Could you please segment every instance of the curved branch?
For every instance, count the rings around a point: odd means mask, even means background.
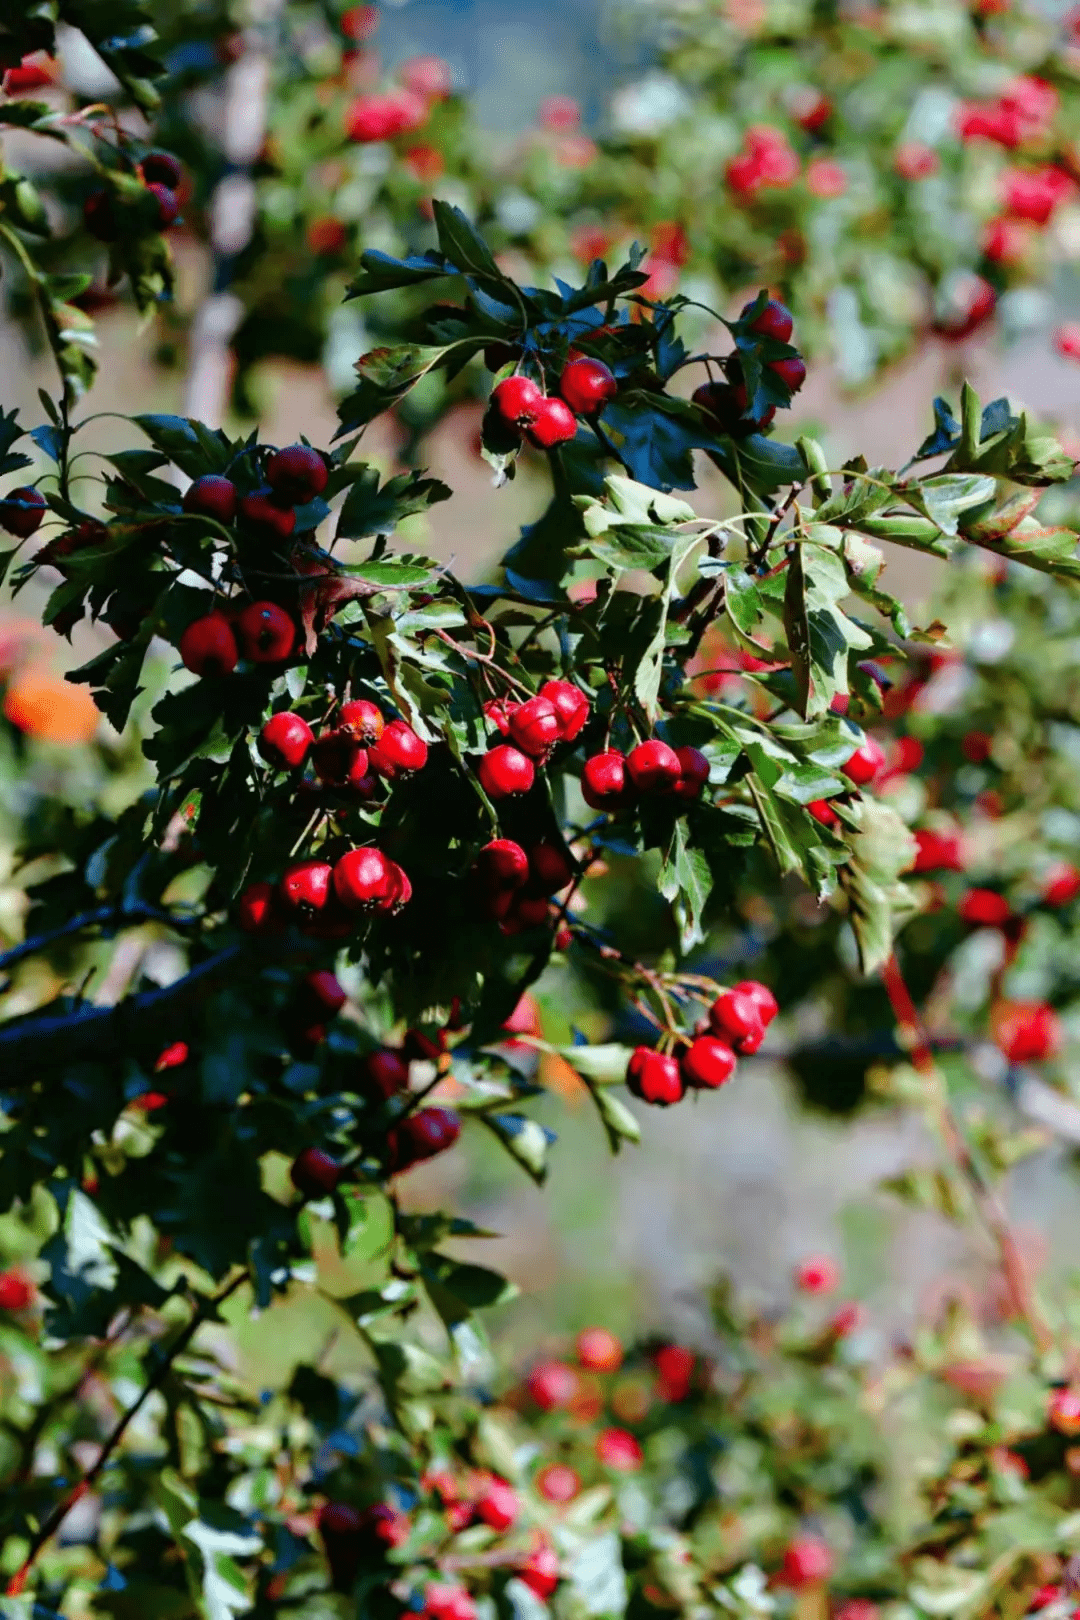
[[[134,927],[146,922],[158,921],[180,929],[193,919],[178,918],[160,908],[142,904],[130,907],[103,906],[77,914],[56,928],[26,939],[0,955],[0,974],[27,958],[87,929],[96,927],[118,930],[128,926]]]

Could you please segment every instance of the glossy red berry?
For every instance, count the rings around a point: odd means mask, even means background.
[[[35,1291],[33,1283],[17,1269],[0,1272],[0,1311],[17,1312],[24,1310],[33,1302]]]
[[[284,541],[292,535],[295,528],[296,516],[294,508],[275,504],[267,491],[246,495],[240,500],[238,508],[240,517],[249,529],[266,539]]]
[[[394,864],[378,849],[371,847],[351,849],[338,859],[333,870],[334,890],[339,900],[350,910],[368,909],[392,900],[396,887]]]
[[[529,889],[541,895],[552,895],[565,888],[573,879],[574,869],[571,861],[564,849],[553,843],[541,843],[530,848],[528,856],[529,866]]]
[[[476,768],[478,778],[488,797],[494,800],[529,792],[535,781],[535,767],[532,760],[518,749],[508,745],[499,745],[483,756],[479,761]]]
[[[189,1060],[190,1052],[187,1043],[183,1041],[176,1041],[171,1044],[160,1053],[154,1065],[154,1073],[160,1073],[182,1066]]]
[[[303,444],[295,444],[274,453],[267,462],[265,472],[266,479],[276,498],[289,505],[305,504],[327,488],[328,468],[324,458],[315,450]]]
[[[580,1381],[577,1371],[565,1362],[551,1360],[537,1363],[526,1378],[526,1388],[533,1401],[542,1411],[550,1411],[569,1406],[578,1394]]]
[[[20,538],[28,538],[38,530],[47,509],[45,497],[35,488],[28,486],[21,486],[11,490],[0,502],[0,526],[7,532]]]
[[[232,627],[223,614],[215,611],[192,622],[184,631],[179,644],[180,657],[187,669],[199,676],[231,674],[240,658]]]
[[[535,447],[542,449],[551,449],[574,438],[577,432],[577,421],[573,412],[563,400],[549,397],[543,400],[535,409],[525,427],[526,436]]]
[[[293,770],[303,765],[315,739],[311,728],[302,716],[289,711],[283,711],[272,716],[265,722],[260,733],[259,746],[263,759],[280,769]]]
[[[367,700],[354,700],[343,705],[338,715],[338,728],[352,735],[357,742],[365,747],[378,742],[385,730],[385,719],[377,705]]]
[[[418,771],[426,765],[428,756],[428,746],[404,720],[395,720],[386,725],[376,744],[368,750],[369,765],[378,774],[389,780]]]
[[[274,886],[267,882],[257,882],[249,885],[243,892],[238,903],[237,916],[238,925],[246,932],[253,933],[262,932],[276,925],[278,921],[275,904],[276,894]]]
[[[193,481],[184,494],[181,503],[186,514],[209,517],[223,524],[231,524],[237,513],[237,490],[231,480],[223,476],[206,474]]]
[[[516,700],[504,699],[491,700],[484,705],[483,713],[490,726],[494,727],[503,737],[508,736],[510,731],[510,721],[513,714],[520,705]]]
[[[402,867],[391,860],[390,892],[377,903],[377,910],[384,913],[398,914],[412,898],[413,891],[411,882]]]
[[[968,891],[962,896],[958,906],[958,912],[961,920],[973,927],[1004,927],[1012,918],[1012,907],[1004,896],[992,890],[977,888]]]
[[[524,849],[516,842],[506,839],[497,839],[484,846],[479,852],[476,863],[476,872],[482,884],[490,890],[514,890],[525,884],[530,874],[530,861]]]
[[[772,991],[760,981],[741,981],[732,987],[732,993],[747,996],[756,1004],[762,1021],[767,1027],[779,1014],[779,1005]]]
[[[1057,1015],[1048,1003],[1037,1001],[1001,1003],[995,1010],[992,1021],[994,1037],[999,1048],[1011,1063],[1043,1062],[1056,1054],[1062,1044],[1062,1029]]]
[[[775,407],[768,405],[759,417],[747,416],[748,396],[744,385],[716,381],[701,385],[692,395],[692,403],[698,406],[718,432],[735,437],[744,437],[764,430],[775,417]]]
[[[792,394],[797,393],[804,384],[807,372],[804,361],[798,355],[787,358],[768,362],[769,369],[776,374]]]
[[[752,995],[728,989],[709,1008],[709,1021],[715,1034],[732,1046],[737,1053],[748,1054],[756,1052],[764,1038],[765,1022],[756,998]]]
[[[1051,907],[1061,907],[1072,903],[1080,893],[1080,870],[1066,862],[1057,862],[1045,875],[1041,892],[1043,901]]]
[[[520,1503],[516,1492],[507,1481],[496,1476],[490,1476],[484,1483],[475,1505],[478,1517],[493,1529],[500,1531],[508,1529],[515,1522],[520,1510]]]
[[[324,1016],[333,1017],[344,1007],[348,999],[347,994],[334,973],[329,970],[316,970],[306,975],[300,985],[300,993],[309,1006]]]
[[[638,791],[646,793],[659,793],[671,790],[680,779],[682,768],[678,755],[667,743],[655,738],[637,745],[626,758],[626,770],[632,784]]]
[[[838,826],[840,822],[840,818],[827,800],[815,800],[806,805],[807,811],[822,825],[830,828]]]
[[[146,154],[139,164],[139,171],[144,183],[163,185],[175,191],[180,185],[184,175],[183,166],[177,157],[167,151],[155,150]]]
[[[633,794],[626,770],[626,759],[619,751],[609,750],[586,759],[582,770],[581,785],[583,797],[589,806],[598,810],[617,810],[632,801]]]
[[[407,1088],[409,1083],[409,1065],[401,1052],[391,1048],[384,1048],[370,1054],[364,1061],[365,1073],[386,1099]]]
[[[519,705],[509,717],[509,731],[511,739],[523,752],[536,759],[544,758],[561,735],[562,728],[560,718],[553,704],[546,698],[538,695]]]
[[[168,229],[179,218],[180,202],[174,190],[158,182],[147,184],[146,190],[155,199],[157,206],[156,226],[160,230]]]
[[[861,786],[870,783],[884,767],[886,762],[884,752],[874,737],[868,735],[840,769],[854,783]]]
[[[790,1587],[799,1587],[827,1581],[832,1573],[833,1563],[832,1556],[826,1543],[815,1537],[801,1537],[791,1542],[785,1551],[781,1575],[783,1582]]]
[[[330,896],[333,868],[326,862],[315,858],[295,862],[287,868],[279,887],[280,900],[288,910],[296,913],[319,912],[325,907]]]
[[[532,421],[536,409],[543,401],[545,396],[537,383],[524,375],[517,375],[505,379],[494,388],[492,398],[500,414],[506,422],[515,426]]]
[[[369,759],[367,752],[360,747],[351,734],[343,731],[333,731],[322,735],[311,747],[311,762],[319,780],[331,785],[343,786],[355,777],[363,778],[368,771]]]
[[[453,1146],[460,1134],[461,1124],[457,1114],[450,1109],[433,1107],[422,1109],[403,1120],[389,1132],[387,1138],[390,1166],[394,1172],[401,1172],[420,1162],[436,1156]]]
[[[781,343],[789,343],[792,335],[793,327],[793,319],[790,311],[778,300],[770,299],[759,314],[750,324],[750,330],[760,335]],[[754,307],[752,302],[745,305],[741,312],[741,318],[746,319]]]
[[[717,1089],[731,1079],[737,1066],[736,1054],[726,1042],[712,1035],[703,1035],[694,1040],[682,1057],[682,1074],[687,1085],[694,1088]]]
[[[661,1346],[653,1358],[657,1373],[657,1393],[660,1399],[668,1402],[677,1403],[686,1399],[690,1392],[691,1383],[698,1359],[692,1350],[674,1344]]]
[[[634,1472],[641,1468],[644,1458],[642,1449],[636,1438],[626,1430],[618,1428],[607,1428],[600,1433],[595,1444],[595,1453],[601,1464],[610,1469],[621,1472]]]
[[[583,356],[569,360],[560,376],[559,388],[562,398],[573,412],[586,417],[598,413],[618,392],[618,383],[610,368],[600,360]]]
[[[690,746],[682,746],[674,750],[680,765],[680,775],[673,790],[678,797],[687,800],[695,800],[700,797],[710,775],[710,762],[702,751]]]
[[[674,1057],[657,1052],[647,1047],[638,1046],[629,1060],[625,1082],[632,1095],[649,1104],[660,1106],[669,1106],[680,1101],[684,1094],[684,1084],[679,1064]]]
[[[267,601],[257,601],[244,608],[237,621],[237,635],[245,657],[255,663],[271,663],[284,661],[292,651],[296,636],[296,627],[290,615],[277,604]]]
[[[547,1466],[539,1471],[535,1480],[535,1488],[541,1496],[554,1503],[563,1504],[573,1500],[578,1494],[581,1488],[580,1477],[573,1468],[566,1464],[555,1463]]]
[[[618,1337],[605,1328],[595,1327],[582,1330],[578,1335],[575,1344],[579,1365],[592,1372],[607,1373],[617,1371],[623,1360],[623,1346]]]
[[[962,842],[959,834],[953,831],[940,831],[932,829],[916,829],[914,836],[918,848],[912,869],[917,875],[942,870],[962,871],[964,867]]]
[[[540,689],[538,696],[550,703],[555,710],[559,720],[561,740],[569,742],[575,740],[588,720],[591,710],[590,701],[582,690],[573,683],[561,680],[547,681]]]
[[[534,1548],[527,1558],[517,1569],[518,1578],[542,1600],[546,1600],[556,1591],[560,1578],[560,1561],[554,1548],[548,1543],[544,1542]]]
[[[301,1152],[293,1162],[290,1169],[290,1178],[295,1186],[306,1198],[315,1199],[332,1194],[338,1185],[344,1173],[343,1167],[330,1154],[319,1148],[309,1147]]]

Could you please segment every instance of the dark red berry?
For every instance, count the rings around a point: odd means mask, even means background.
[[[329,1154],[321,1149],[312,1147],[303,1150],[291,1164],[290,1177],[295,1187],[307,1198],[315,1199],[333,1193],[344,1174],[343,1167]]]
[[[368,755],[347,731],[333,731],[322,735],[312,746],[311,757],[314,770],[321,781],[341,787],[355,779],[362,779],[367,775],[369,764]]]
[[[333,871],[334,890],[339,900],[350,910],[370,909],[392,900],[399,885],[396,880],[394,864],[380,851],[373,847],[363,847],[348,851],[336,861]]]
[[[565,888],[573,879],[574,869],[565,851],[556,844],[542,843],[531,847],[528,857],[530,889],[542,895],[552,895]]]
[[[655,738],[637,745],[626,758],[626,771],[633,785],[638,791],[648,793],[660,793],[672,789],[680,779],[682,768],[678,755],[667,743]]]
[[[304,504],[323,492],[328,482],[328,470],[325,460],[317,451],[306,445],[296,444],[274,453],[267,462],[265,473],[267,481],[278,500],[290,505]]]
[[[173,154],[158,149],[146,154],[139,164],[139,171],[143,180],[147,185],[160,184],[174,191],[178,188],[183,178],[183,166]]]
[[[773,371],[782,381],[792,394],[797,393],[804,384],[807,372],[804,361],[798,355],[784,359],[768,362],[769,369]]]
[[[640,1046],[635,1049],[627,1067],[626,1084],[632,1094],[650,1105],[669,1106],[680,1101],[684,1094],[684,1084],[679,1064],[674,1057],[657,1052],[647,1047]]]
[[[559,720],[561,740],[569,742],[575,740],[588,720],[591,709],[589,699],[575,684],[561,680],[551,680],[542,686],[538,695],[554,707]]]
[[[546,1601],[555,1591],[560,1579],[560,1562],[557,1554],[550,1544],[544,1543],[534,1548],[517,1570],[517,1577],[542,1600]],[[561,1466],[552,1464],[552,1470]],[[566,1473],[573,1473],[571,1469],[566,1469]]]
[[[714,1036],[704,1035],[696,1039],[682,1056],[682,1072],[687,1085],[696,1088],[716,1089],[725,1084],[734,1074],[737,1060],[734,1051],[727,1043]]]
[[[197,675],[228,675],[234,670],[239,659],[239,653],[232,627],[223,614],[215,611],[192,622],[184,631],[179,644],[180,655],[185,667]]]
[[[744,437],[762,430],[770,424],[775,414],[775,408],[770,405],[760,417],[745,416],[748,402],[746,390],[742,383],[710,382],[700,386],[692,395],[692,402],[699,407],[719,433],[735,437]]]
[[[769,300],[750,326],[751,331],[781,343],[789,343],[792,335],[793,327],[793,318],[787,307],[777,300]],[[752,302],[745,305],[741,312],[741,319],[746,319],[754,307]]]
[[[27,538],[34,534],[40,526],[47,510],[45,497],[36,489],[26,485],[11,490],[0,502],[0,526],[7,532],[20,538]]]
[[[618,751],[610,750],[590,757],[585,762],[582,772],[581,784],[583,797],[588,805],[597,810],[615,810],[623,807],[633,800],[632,786],[627,776],[625,757]]]
[[[322,911],[329,899],[333,870],[327,862],[316,859],[308,859],[294,863],[286,870],[279,887],[280,900],[287,910],[301,913]]]
[[[266,492],[245,495],[239,502],[239,515],[248,528],[264,538],[283,541],[291,536],[295,528],[296,517],[294,508],[280,506],[273,501]]]
[[[370,767],[378,774],[391,781],[421,769],[427,764],[428,752],[427,745],[404,720],[395,720],[386,725],[376,744],[370,749],[368,755]]]
[[[446,1108],[431,1107],[422,1109],[402,1121],[389,1132],[387,1138],[390,1168],[394,1173],[406,1170],[415,1164],[436,1156],[451,1147],[457,1141],[461,1128],[457,1114]]]
[[[499,745],[483,756],[476,767],[479,780],[489,798],[496,800],[506,797],[530,792],[535,780],[535,767],[532,760],[518,749],[508,745]]]
[[[522,751],[534,758],[543,759],[560,736],[562,727],[559,716],[553,704],[546,697],[536,696],[519,705],[510,716],[509,729],[512,740]]]
[[[535,409],[525,428],[526,437],[536,448],[549,449],[573,439],[577,432],[577,421],[572,411],[560,398],[545,398]]]
[[[183,496],[182,504],[185,513],[209,517],[223,524],[230,524],[236,515],[237,505],[237,491],[231,480],[223,476],[208,474],[193,481]]]
[[[490,1476],[484,1483],[476,1500],[475,1506],[478,1517],[491,1528],[497,1531],[507,1530],[513,1525],[520,1511],[520,1504],[517,1494],[509,1482],[497,1476]]]
[[[675,752],[680,764],[680,776],[674,787],[674,791],[678,797],[689,800],[695,800],[700,797],[703,790],[709,779],[710,765],[706,756],[699,749],[689,746],[680,746]]]
[[[364,1061],[365,1072],[386,1100],[409,1087],[409,1064],[400,1052],[390,1048],[384,1048],[369,1055]]]
[[[338,722],[339,729],[350,733],[362,746],[366,747],[379,741],[385,728],[385,721],[381,711],[376,704],[366,700],[354,700],[343,705],[339,713]]]
[[[486,888],[493,890],[509,890],[519,888],[528,880],[530,868],[529,858],[521,845],[509,839],[498,839],[487,844],[478,853],[475,870],[480,881]]]
[[[291,616],[274,602],[259,601],[249,604],[241,613],[237,621],[238,638],[246,658],[255,663],[269,663],[280,662],[289,656],[296,639],[296,628]]]
[[[347,1002],[347,995],[334,973],[329,970],[316,970],[306,975],[299,988],[299,994],[306,1007],[324,1017],[334,1017]]]
[[[618,383],[610,368],[600,360],[583,356],[569,360],[560,377],[559,389],[563,399],[573,412],[587,417],[600,411],[618,392]]]
[[[273,885],[267,882],[257,882],[249,885],[243,892],[238,903],[237,918],[239,925],[245,932],[256,933],[269,930],[279,924],[275,906],[276,892]]]
[[[259,746],[263,759],[280,769],[295,769],[303,764],[314,741],[314,735],[308,723],[299,715],[287,710],[270,717],[264,724],[260,733]]]
[[[168,229],[179,218],[180,208],[179,200],[174,191],[165,185],[156,182],[146,185],[147,192],[153,196],[157,204],[157,227],[161,230]]]

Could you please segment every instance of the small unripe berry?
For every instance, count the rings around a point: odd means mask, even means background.
[[[861,786],[870,783],[885,766],[885,754],[875,738],[868,735],[840,769],[854,783]]]
[[[40,526],[47,508],[45,497],[34,487],[22,486],[11,490],[0,502],[0,526],[7,532],[20,538],[27,538],[34,534]]]
[[[309,1147],[301,1152],[293,1162],[290,1171],[290,1177],[294,1185],[305,1197],[314,1199],[331,1194],[336,1188],[344,1173],[343,1167],[328,1153],[319,1148]]]
[[[549,700],[538,695],[519,705],[510,716],[509,724],[510,736],[517,747],[533,758],[543,759],[561,735],[561,724],[557,711]]]
[[[596,810],[615,810],[623,807],[632,800],[633,794],[627,777],[625,757],[619,751],[609,750],[586,759],[583,767],[581,781],[582,794],[587,804]]]
[[[536,1477],[535,1486],[539,1494],[549,1501],[561,1504],[571,1501],[579,1493],[581,1486],[580,1477],[570,1465],[555,1463],[540,1470]]]
[[[563,399],[573,412],[586,417],[599,412],[618,392],[618,383],[610,368],[600,360],[583,356],[569,360],[560,377],[559,389]]]
[[[591,709],[590,703],[584,692],[570,681],[550,680],[542,686],[538,695],[552,705],[558,716],[561,740],[569,742],[575,740],[588,720]]]
[[[322,456],[309,446],[297,444],[275,452],[266,463],[266,478],[277,499],[289,505],[303,504],[322,493],[328,482],[328,468]]]
[[[530,419],[525,426],[526,436],[535,447],[542,449],[551,449],[574,438],[577,432],[577,421],[572,411],[560,398],[545,398],[534,410]]]
[[[270,717],[264,724],[260,733],[259,744],[260,752],[266,761],[280,769],[293,770],[303,764],[314,741],[314,735],[311,728],[302,716],[289,711],[284,711]]]
[[[532,760],[518,749],[507,745],[500,745],[490,751],[481,758],[476,767],[478,778],[488,797],[495,800],[529,792],[535,781],[535,768]]]
[[[484,846],[479,852],[476,863],[477,876],[485,887],[494,890],[506,890],[519,888],[529,879],[530,861],[524,849],[514,841],[506,839],[497,839]]]
[[[348,851],[338,859],[333,870],[334,889],[340,901],[351,910],[371,908],[392,900],[397,886],[395,878],[394,865],[380,850],[372,847],[363,847]]]
[[[258,663],[280,662],[289,656],[295,643],[296,629],[291,616],[274,602],[258,601],[248,605],[241,613],[237,621],[237,634],[246,659]]]
[[[291,536],[295,528],[296,517],[294,508],[277,505],[266,492],[247,495],[240,500],[238,509],[240,517],[249,529],[266,539],[283,541]]]
[[[385,721],[381,711],[375,704],[367,700],[354,700],[343,705],[338,716],[338,725],[340,730],[350,733],[358,743],[366,747],[379,741],[385,729]]]
[[[635,1437],[625,1430],[617,1428],[610,1428],[601,1432],[595,1443],[596,1457],[605,1467],[621,1472],[634,1472],[641,1468],[644,1459],[641,1446]]]
[[[369,764],[376,773],[391,781],[421,769],[427,764],[428,752],[427,745],[404,720],[396,720],[385,726],[377,742],[368,752]]]
[[[758,1002],[753,995],[729,989],[722,993],[709,1009],[709,1020],[714,1032],[741,1054],[751,1054],[759,1048],[764,1037],[765,1025]]]
[[[239,656],[236,640],[231,626],[223,614],[215,611],[192,622],[184,631],[179,644],[180,656],[186,668],[197,675],[228,675],[235,669]]]
[[[696,1088],[717,1089],[725,1084],[734,1074],[737,1062],[734,1051],[726,1042],[712,1035],[704,1035],[695,1039],[682,1058],[682,1073],[687,1085]]]
[[[314,912],[323,910],[329,900],[333,870],[327,862],[316,859],[308,859],[292,863],[286,871],[279,887],[279,895],[284,907],[294,912]]]
[[[670,746],[662,741],[654,738],[637,745],[626,758],[626,770],[635,788],[642,792],[655,793],[664,792],[674,787],[681,775],[682,767],[678,756]]]
[[[789,343],[792,335],[793,327],[793,319],[790,311],[778,300],[770,299],[750,326],[751,331],[781,343]],[[744,305],[740,317],[745,320],[753,308],[753,302]]]
[[[616,1335],[601,1326],[583,1330],[577,1335],[576,1348],[579,1364],[590,1371],[608,1373],[617,1371],[623,1360],[623,1346]]]
[[[684,1084],[679,1064],[674,1057],[657,1052],[647,1047],[638,1046],[632,1055],[628,1065],[625,1083],[632,1094],[647,1103],[659,1106],[669,1106],[681,1100],[684,1094]]]
[[[206,474],[193,481],[182,498],[183,510],[190,515],[206,516],[224,524],[232,523],[237,511],[237,491],[231,480],[220,475]]]

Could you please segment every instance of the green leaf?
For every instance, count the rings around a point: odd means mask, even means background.
[[[526,1171],[539,1186],[546,1181],[548,1148],[555,1139],[555,1134],[528,1117],[509,1113],[481,1113],[476,1116],[492,1131],[507,1151]]]
[[[433,203],[434,220],[440,249],[446,261],[465,273],[506,286],[512,285],[496,263],[485,241],[462,210],[436,198]]]
[[[849,824],[848,840],[852,859],[840,872],[840,882],[848,897],[850,919],[856,939],[861,969],[866,976],[878,970],[891,955],[896,927],[917,908],[910,889],[899,880],[900,874],[912,868],[917,852],[916,840],[893,808],[873,798],[860,795],[844,813],[844,822]]]
[[[974,473],[944,473],[903,489],[903,496],[911,505],[928,517],[948,536],[957,535],[960,513],[993,500],[996,490],[994,478]]]
[[[434,1251],[425,1251],[420,1260],[420,1273],[432,1302],[446,1326],[452,1329],[476,1311],[507,1302],[518,1295],[518,1287],[495,1271],[475,1264],[459,1262]]]
[[[141,414],[131,418],[158,449],[185,474],[193,479],[208,473],[221,474],[226,471],[235,453],[232,443],[220,430],[211,430],[199,422],[174,415],[162,414]]]
[[[660,891],[673,905],[679,932],[680,948],[685,954],[694,944],[704,940],[703,913],[713,882],[710,866],[704,852],[691,844],[687,821],[680,817],[675,823],[671,840],[665,853],[658,884]]]
[[[851,652],[865,651],[874,645],[871,637],[837,605],[849,594],[850,587],[843,563],[833,551],[808,543],[794,549],[788,563],[784,603],[784,623],[791,657],[796,709],[807,721],[826,714],[835,695],[848,693],[848,659]]]
[[[349,576],[383,588],[408,589],[426,584],[430,581],[437,564],[393,558],[377,561],[368,561],[355,564],[337,564],[339,571]]]
[[[377,468],[368,466],[352,484],[340,512],[335,532],[337,539],[362,539],[370,536],[391,534],[405,518],[429,510],[432,505],[450,499],[452,492],[447,485],[438,480],[423,477],[417,470],[390,479],[380,487]]]
[[[455,270],[438,255],[431,253],[402,260],[376,250],[367,250],[360,255],[361,273],[349,286],[347,295],[350,299],[374,293],[418,285],[453,274]]]

